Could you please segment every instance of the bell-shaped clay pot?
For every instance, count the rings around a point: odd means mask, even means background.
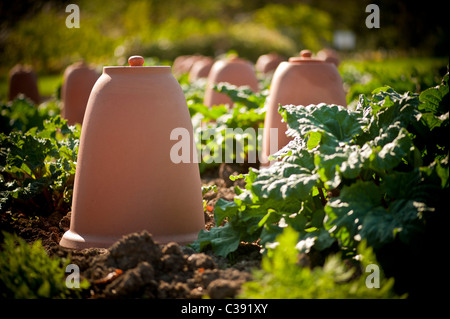
[[[238,86],[249,86],[252,91],[257,92],[259,91],[259,84],[255,72],[253,64],[245,59],[239,58],[234,56],[230,58],[216,61],[210,71],[208,76],[204,99],[204,104],[208,106],[224,104],[232,105],[232,101],[227,95],[216,92],[213,88],[214,84],[225,82]]]
[[[328,48],[324,48],[317,53],[317,58],[320,59],[324,60],[325,62],[329,62],[335,64],[336,67],[338,67],[340,63],[340,58],[338,52],[332,49]]]
[[[197,54],[195,55],[185,55],[177,57],[174,61],[172,67],[172,71],[175,76],[179,76],[186,73],[189,73],[194,63],[204,58],[204,56]]]
[[[20,94],[22,94],[28,98],[37,105],[41,102],[41,98],[38,89],[37,80],[37,76],[32,67],[19,64],[15,66],[10,70],[9,75],[9,85],[8,100],[12,101]]]
[[[263,141],[263,147],[260,161],[262,166],[269,165],[268,160],[269,155],[274,153],[286,145],[292,139],[286,135],[287,126],[278,111],[279,104],[284,105],[292,104],[302,106],[322,103],[342,105],[346,107],[346,98],[341,77],[335,65],[318,59],[311,58],[311,51],[307,50],[303,50],[300,57],[291,57],[288,62],[282,62],[278,67],[273,75],[268,98],[266,115],[264,124]]]
[[[213,59],[209,57],[202,57],[202,58],[195,61],[191,68],[189,72],[189,82],[193,82],[201,78],[207,78],[212,67],[214,63]]]
[[[268,53],[270,54],[265,54],[260,56],[257,61],[255,65],[255,70],[264,74],[268,74],[274,72],[280,63],[286,60],[283,57],[276,53]]]
[[[99,77],[99,75],[96,70],[90,67],[83,62],[78,62],[67,67],[63,76],[63,83],[61,91],[61,97],[63,104],[61,114],[63,118],[67,119],[69,126],[78,123],[82,124],[85,111],[91,90],[95,83]]]
[[[192,160],[181,162],[172,159],[172,148],[177,142],[172,137],[173,132],[179,131],[189,137],[190,158],[196,158],[196,150],[193,144],[193,130],[186,102],[181,88],[168,66],[143,67],[144,58],[140,57],[131,57],[129,61],[132,66],[114,67],[103,67],[103,73],[94,86],[90,95],[84,119],[80,142],[73,197],[70,229],[64,234],[60,242],[61,246],[78,249],[89,247],[108,247],[124,235],[145,230],[152,234],[154,239],[162,243],[173,241],[181,244],[191,242],[197,238],[198,233],[204,226],[201,186],[198,164]]]

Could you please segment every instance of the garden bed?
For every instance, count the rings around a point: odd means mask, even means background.
[[[234,298],[238,294],[241,284],[252,279],[251,270],[260,267],[261,258],[260,247],[255,244],[243,244],[231,259],[216,256],[210,251],[198,253],[188,246],[182,246],[175,243],[161,244],[153,241],[151,234],[145,231],[128,235],[107,249],[95,248],[74,250],[58,246],[63,233],[68,230],[70,225],[70,212],[66,214],[54,212],[49,215],[30,218],[21,213],[5,212],[0,217],[0,230],[17,234],[29,243],[40,240],[49,257],[70,258],[71,262],[80,268],[81,276],[89,281],[91,287],[83,292],[83,298],[200,298],[208,296],[212,298]],[[219,172],[243,173],[231,165],[221,169],[209,170],[202,179],[202,185],[216,185],[217,191],[211,190],[203,196],[210,211],[206,210],[205,215],[206,230],[214,225],[213,208],[219,197],[231,201],[234,196],[234,186],[219,176]]]
[[[70,250],[59,246],[59,241],[70,225],[70,213],[80,131],[80,126],[69,126],[55,114],[59,109],[57,103],[35,106],[19,99],[12,104],[2,105],[2,123],[5,128],[1,136],[0,230],[4,231],[0,253],[1,278],[0,291],[3,297],[18,298],[47,297],[120,298],[389,298],[401,296],[428,297],[437,295],[441,273],[434,270],[436,261],[444,250],[448,186],[448,72],[437,85],[416,94],[412,92],[400,93],[389,87],[381,87],[351,102],[348,109],[335,105],[281,106],[280,111],[295,139],[277,154],[279,160],[269,168],[258,170],[242,164],[220,164],[203,159],[199,164],[203,188],[205,227],[192,245],[182,246],[172,243],[160,245],[146,232],[130,234],[107,249]],[[230,95],[236,105],[232,110],[220,105],[211,109],[204,106],[198,87],[184,83],[183,88],[194,125],[194,132],[200,136],[208,129],[221,138],[201,141],[197,146],[204,156],[210,145],[223,149],[227,129],[260,128],[264,119],[265,94],[220,84],[216,89]],[[64,270],[68,263],[79,267],[84,289],[52,294],[53,284],[66,291]],[[17,234],[16,240],[43,244],[36,249],[44,251],[45,257],[35,257],[24,247],[20,256],[14,245],[8,245],[8,233]],[[379,289],[372,289],[367,282],[367,265],[379,270]],[[47,254],[59,264],[51,266]],[[242,133],[235,140],[250,138]],[[54,278],[38,280],[41,275]],[[42,267],[54,270],[47,274]]]

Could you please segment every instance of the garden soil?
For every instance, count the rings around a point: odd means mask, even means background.
[[[67,249],[58,245],[62,235],[70,228],[70,212],[64,215],[56,212],[45,217],[41,216],[32,218],[19,213],[8,213],[0,216],[0,229],[17,234],[30,243],[40,239],[49,256],[64,258],[70,257],[71,262],[79,266],[82,279],[89,280],[90,288],[84,292],[83,298],[198,298],[209,297],[215,299],[236,297],[243,283],[252,279],[251,270],[260,267],[261,260],[260,247],[256,244],[242,244],[232,257],[228,259],[216,256],[210,251],[198,253],[188,246],[182,246],[176,243],[160,244],[152,239],[151,234],[145,231],[127,235],[107,249],[93,248],[78,250]],[[241,178],[232,183],[228,177],[232,174],[246,173],[249,169],[237,166],[223,165],[219,169],[202,174],[202,185],[217,185],[217,191],[211,190],[202,197],[208,202],[205,214],[206,230],[214,226],[213,207],[218,199],[232,200],[235,194],[234,186],[238,184],[243,187],[244,182]]]

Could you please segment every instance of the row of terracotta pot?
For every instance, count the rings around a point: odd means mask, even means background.
[[[103,73],[95,83],[90,93],[84,118],[79,150],[73,197],[70,229],[64,235],[60,243],[64,247],[79,249],[89,247],[107,247],[126,234],[143,230],[149,231],[157,241],[164,242],[174,241],[184,243],[193,241],[204,226],[200,176],[197,162],[175,163],[169,158],[173,144],[172,135],[175,128],[184,128],[193,139],[193,129],[185,98],[179,84],[168,66],[145,67],[143,57],[129,57],[130,66],[120,67],[103,67]],[[281,149],[288,141],[285,133],[286,127],[278,113],[278,104],[305,105],[324,102],[345,105],[345,97],[341,79],[335,65],[312,57],[310,51],[302,51],[301,56],[292,58],[279,64],[273,76],[267,106],[265,129],[278,128],[278,145]],[[247,62],[234,58],[215,64],[209,75],[215,67],[225,75],[225,65],[239,66],[244,70],[251,68]],[[264,131],[264,155],[268,156],[269,135]],[[190,143],[190,152],[196,159],[194,143]],[[245,71],[239,71],[241,78],[245,78]]]
[[[259,89],[255,71],[265,74],[273,73],[280,63],[287,59],[275,53],[269,53],[259,57],[255,65],[246,60],[235,57],[214,61],[212,58],[200,55],[180,56],[173,62],[172,71],[176,76],[185,73],[189,73],[189,79],[192,83],[200,78],[208,78],[204,104],[210,106],[220,104],[231,104],[229,97],[214,91],[213,85],[222,82],[227,82],[238,86],[247,85],[256,93]],[[63,118],[67,119],[69,124],[82,123],[86,107],[91,90],[100,75],[95,69],[83,62],[78,62],[66,68],[63,77],[63,83],[61,91],[61,97],[62,105],[61,114]],[[10,70],[8,99],[12,100],[21,93],[37,104],[42,100],[38,91],[37,76],[33,69],[29,66],[17,65]],[[323,60],[339,63],[338,57],[334,51],[325,49],[318,52],[318,57]]]
[[[185,73],[189,73],[189,80],[192,82],[200,78],[207,78],[210,71],[215,61],[210,57],[205,56],[198,54],[194,55],[184,55],[176,58],[172,66],[172,71],[175,76],[179,76]],[[277,53],[271,53],[260,55],[254,66],[256,72],[263,74],[272,74],[280,63],[288,59]],[[340,60],[338,53],[332,49],[325,48],[319,51],[318,50],[316,57],[327,62],[333,63],[338,67]]]
[[[68,124],[72,125],[76,123],[82,123],[86,107],[91,90],[100,75],[95,69],[82,62],[78,62],[66,68],[63,77],[63,84],[61,90],[61,96],[62,106],[61,113],[62,117],[68,120]],[[12,101],[20,95],[23,95],[37,105],[43,101],[38,89],[38,78],[36,73],[31,66],[18,64],[11,69],[9,73],[8,101]]]
[[[185,73],[189,73],[189,80],[192,82],[200,78],[207,78],[207,83],[205,91],[204,104],[210,106],[224,104],[232,105],[231,99],[224,94],[219,93],[213,89],[214,85],[224,81],[237,86],[248,86],[253,92],[259,92],[257,73],[268,75],[273,73],[281,62],[286,61],[286,59],[280,55],[275,53],[268,53],[260,56],[254,66],[250,61],[233,56],[215,61],[212,58],[199,55],[180,56],[173,62],[173,72],[176,76]],[[330,62],[338,66],[339,62],[339,58],[336,52],[330,49],[323,49],[317,53],[317,60],[322,60],[326,62]]]

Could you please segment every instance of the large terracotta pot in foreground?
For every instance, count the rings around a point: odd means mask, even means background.
[[[42,101],[38,90],[37,79],[37,75],[31,67],[18,64],[10,70],[9,75],[9,83],[8,100],[12,101],[20,94],[24,95],[36,104],[38,104]]]
[[[63,102],[63,107],[61,113],[63,118],[67,119],[69,126],[78,123],[82,124],[84,115],[91,90],[95,83],[99,77],[99,75],[96,70],[90,67],[83,62],[78,62],[67,67],[63,76],[63,83],[61,91],[61,98]]]
[[[222,82],[226,82],[238,86],[249,86],[252,91],[257,92],[259,91],[259,83],[252,63],[246,60],[236,57],[232,57],[230,58],[216,61],[209,72],[206,90],[205,89],[204,104],[207,106],[226,104],[231,105],[232,101],[227,95],[217,92],[213,89],[213,85]]]
[[[310,50],[303,50],[300,57],[291,57],[288,62],[282,62],[276,70],[272,79],[267,105],[267,109],[264,126],[263,141],[263,146],[261,162],[262,166],[270,164],[267,161],[268,156],[285,146],[291,139],[285,135],[287,128],[286,122],[282,122],[282,118],[278,111],[279,104],[284,105],[292,104],[297,105],[304,105],[324,103],[346,106],[346,98],[341,77],[335,65],[318,59],[312,59]],[[277,129],[276,134],[270,134],[271,127]],[[273,143],[275,138],[277,143]]]
[[[204,226],[200,176],[197,162],[175,164],[171,159],[170,153],[175,141],[171,140],[172,129],[181,128],[193,137],[193,130],[185,98],[180,86],[167,66],[145,67],[140,56],[129,60],[132,66],[118,67],[104,67],[103,73],[94,86],[91,93],[85,114],[80,143],[74,189],[70,229],[63,235],[60,246],[79,249],[89,247],[107,247],[126,234],[146,230],[153,235],[154,239],[162,243],[173,241],[181,244],[191,242],[197,238],[198,233]],[[190,152],[195,155],[195,147]]]

